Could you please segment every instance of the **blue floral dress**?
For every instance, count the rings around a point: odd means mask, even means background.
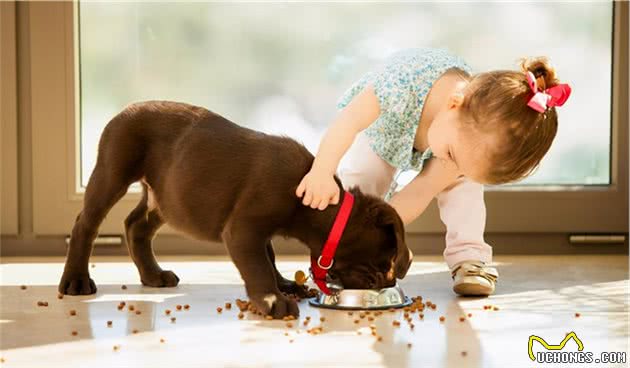
[[[416,48],[400,51],[389,57],[381,68],[366,74],[351,86],[343,95],[336,106],[340,109],[344,108],[367,84],[371,84],[379,101],[381,115],[364,131],[370,142],[370,146],[376,154],[398,170],[398,175],[405,170],[421,171],[425,160],[432,157],[431,149],[427,148],[424,152],[415,151],[413,145],[425,100],[434,82],[449,69],[456,68],[472,75],[472,70],[463,59],[450,53],[446,49],[426,48]],[[389,200],[395,189],[397,180],[393,180],[391,188],[385,198]]]

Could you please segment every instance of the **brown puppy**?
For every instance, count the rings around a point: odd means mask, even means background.
[[[203,108],[176,102],[152,101],[131,105],[112,119],[105,128],[100,139],[97,162],[86,189],[83,209],[77,217],[73,228],[64,271],[58,288],[61,293],[75,295],[96,293],[96,287],[88,272],[88,261],[99,226],[110,209],[127,191],[130,184],[141,180],[144,196],[125,221],[126,238],[130,254],[139,271],[142,284],[155,287],[176,286],[180,280],[173,272],[162,270],[153,254],[151,242],[156,231],[164,222],[196,239],[224,242],[231,257],[242,277],[250,300],[257,309],[278,319],[290,314],[298,316],[298,308],[295,302],[284,296],[282,292],[295,292],[300,288],[282,277],[275,268],[273,251],[270,240],[274,234],[297,238],[310,248],[311,255],[318,257],[340,206],[330,206],[323,211],[304,206],[295,195],[295,190],[302,177],[310,170],[314,157],[305,147],[290,138],[269,135],[241,127]],[[357,189],[350,189],[355,196],[355,203],[338,248],[330,275],[339,278],[345,288],[379,288],[395,285],[395,278],[403,278],[411,264],[411,253],[405,244],[403,223],[393,208],[378,198],[363,194]],[[340,180],[335,178],[342,191]]]

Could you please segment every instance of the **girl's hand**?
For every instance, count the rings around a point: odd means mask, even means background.
[[[311,169],[304,177],[298,186],[296,191],[296,195],[303,198],[302,203],[314,209],[324,210],[329,204],[338,204],[339,200],[340,192],[339,188],[332,175],[324,171],[315,169]]]

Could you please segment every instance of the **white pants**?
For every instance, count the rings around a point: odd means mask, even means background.
[[[464,260],[478,260],[487,263],[492,263],[492,247],[485,242],[483,237],[486,218],[486,210],[483,195],[483,185],[463,177],[436,196],[441,219],[447,229],[446,238],[446,248],[443,253],[446,263],[450,267]],[[389,189],[397,169],[380,158],[369,146],[369,138],[362,132],[357,135],[352,145],[343,158],[339,166],[338,174],[346,189],[353,186],[358,186],[363,192],[383,198]]]

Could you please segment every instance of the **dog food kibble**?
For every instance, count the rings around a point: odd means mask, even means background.
[[[117,308],[119,311],[123,309],[124,307],[122,305],[118,305]]]
[[[59,299],[63,299],[64,295],[62,294],[58,294],[57,297]]]
[[[165,315],[170,315],[171,314],[171,310],[167,309],[165,311]]]
[[[118,351],[120,348],[120,346],[118,345],[114,345],[113,348],[114,351]]]
[[[467,315],[469,318],[472,317],[472,313],[468,313],[468,315]]]
[[[581,314],[579,313],[575,313],[575,317],[577,318],[580,317]]]
[[[226,304],[225,302],[225,309],[230,310],[232,306],[231,303],[227,302]]]
[[[184,310],[188,310],[190,309],[190,305],[186,304],[184,306]],[[231,308],[228,308],[226,305],[226,309],[229,309]]]
[[[291,328],[293,327],[293,323],[289,322],[287,322],[286,325],[287,328]]]
[[[249,303],[240,299],[236,299],[236,301],[235,302],[240,311],[244,311],[248,309]]]
[[[239,312],[238,317],[238,319],[242,319],[244,318],[244,314],[243,312]]]
[[[410,344],[409,342],[407,345],[408,348],[411,348],[412,346],[411,342]]]
[[[494,311],[498,311],[500,309],[498,307],[494,306],[493,309]]]
[[[38,301],[37,304],[37,306],[44,306],[42,301]]]
[[[395,308],[390,308],[389,311],[390,312],[392,313],[395,312]]]
[[[432,310],[436,310],[437,307],[436,304],[432,304],[431,307]]]
[[[267,320],[273,320],[273,316],[269,315],[266,315],[265,318]]]
[[[182,310],[182,306],[180,305],[176,305],[176,309],[177,311],[181,311]]]
[[[222,312],[222,308],[221,307],[217,307],[217,309],[216,309],[218,313],[221,313]]]
[[[112,327],[113,322],[111,321],[107,321],[107,327]]]
[[[129,305],[128,308],[129,311],[133,311],[135,310],[135,306],[133,305]]]
[[[320,317],[320,322],[325,322],[325,317]]]
[[[409,313],[407,312],[405,312],[403,316],[405,317],[403,318],[408,318],[409,317]]]
[[[383,341],[383,337],[382,336],[378,336],[377,341],[382,342]]]
[[[445,317],[444,316],[440,316],[439,318],[440,322],[444,322],[445,321]]]
[[[355,319],[354,322],[355,324],[359,324],[360,322],[360,320],[359,319]]]
[[[378,316],[382,315],[382,311],[377,311],[376,310],[375,315]]]
[[[122,285],[121,288],[122,290],[126,290],[127,288],[127,286],[126,285]]]
[[[305,284],[307,280],[307,278],[304,272],[300,270],[297,270],[294,275],[294,279],[296,283],[297,284],[301,286]]]
[[[69,313],[70,316],[76,316],[76,310],[70,310]]]
[[[467,352],[466,351],[462,351],[461,354],[462,358],[463,357],[467,356]]]
[[[72,336],[77,336],[78,334],[78,332],[77,331],[73,331],[71,332]]]
[[[396,320],[395,319],[392,323],[393,326],[398,327],[400,326],[400,322]]]
[[[465,320],[465,317],[459,317],[459,321],[462,322],[466,321]]]
[[[361,319],[365,318],[366,314],[362,312],[360,314],[359,312],[359,316]]]
[[[411,328],[413,330],[415,326],[413,323],[409,323],[410,330]]]
[[[422,313],[420,313],[419,316],[420,319],[423,319],[424,318],[424,314]]]
[[[132,332],[133,334],[137,334],[139,331],[136,329],[135,328]]]
[[[164,338],[160,338],[160,343],[165,343],[165,339]]]
[[[370,316],[366,319],[368,319],[368,321],[374,321],[374,317]]]
[[[126,306],[126,302],[122,301],[118,304],[123,307]]]
[[[136,315],[140,315],[141,313],[141,311],[140,310],[136,310],[135,313]]]
[[[176,321],[176,317],[171,317],[170,321],[171,319],[171,323],[175,323]]]
[[[25,285],[21,285],[20,288],[22,290],[26,290],[27,288],[27,286]]]

